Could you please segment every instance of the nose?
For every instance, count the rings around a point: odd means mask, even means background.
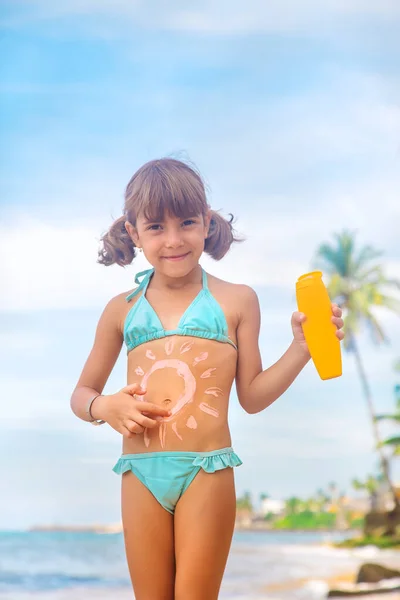
[[[167,230],[166,235],[165,243],[166,247],[171,248],[177,248],[183,246],[182,233],[179,229],[171,228]]]

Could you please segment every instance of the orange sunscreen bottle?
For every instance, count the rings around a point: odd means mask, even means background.
[[[332,314],[331,301],[326,288],[322,280],[322,272],[314,271],[303,275],[296,281],[296,296],[299,311],[305,314],[307,318],[302,325],[304,334],[310,354],[318,373],[322,380],[338,377],[342,375],[342,366],[340,342],[335,333],[336,327],[331,320]]]

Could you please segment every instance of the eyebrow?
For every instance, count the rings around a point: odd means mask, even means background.
[[[145,224],[149,224],[160,223],[164,220],[162,219],[158,219],[160,220],[154,219],[150,219],[148,220],[146,219],[142,222]]]
[[[165,221],[165,219],[163,218],[159,219],[145,219],[143,220],[143,224],[148,225],[146,224],[150,224],[161,223]],[[185,220],[199,218],[200,215],[196,215],[190,215],[183,217],[177,217],[176,216],[177,220],[181,220],[183,221]]]

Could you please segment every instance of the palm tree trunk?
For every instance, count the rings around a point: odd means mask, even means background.
[[[380,458],[382,470],[383,473],[393,498],[396,509],[400,509],[400,503],[390,477],[387,459],[382,449],[380,436],[378,426],[375,417],[375,413],[373,405],[371,391],[355,338],[352,335],[351,344],[351,348],[355,358],[356,364],[362,385],[367,405],[372,427],[373,435],[378,453]]]

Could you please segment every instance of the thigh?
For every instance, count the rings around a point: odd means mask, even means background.
[[[227,468],[213,473],[207,473],[201,470],[178,502],[175,512],[175,547],[176,565],[175,600],[217,600],[229,552],[234,528],[236,509],[236,501],[233,468]]]
[[[126,553],[128,565],[136,600],[174,600],[175,565],[174,546],[173,515],[166,511],[137,477],[131,472],[126,472],[122,477],[122,516]]]

